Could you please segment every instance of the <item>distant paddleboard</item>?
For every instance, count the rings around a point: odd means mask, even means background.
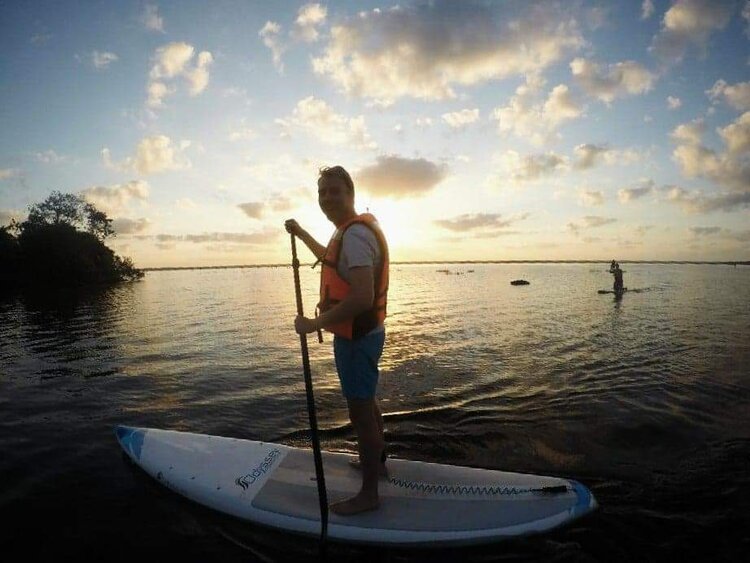
[[[600,294],[621,294],[628,291],[628,289],[624,287],[622,291],[606,290],[598,290],[599,295]]]
[[[380,481],[380,506],[377,510],[347,517],[329,514],[328,537],[336,541],[379,545],[426,546],[488,543],[514,537],[547,531],[585,515],[598,507],[594,497],[586,487],[574,480],[395,459],[388,459],[389,477]],[[196,502],[221,512],[258,524],[313,537],[320,537],[319,504],[312,451],[278,444],[164,430],[118,426],[115,434],[123,449],[134,462],[162,484]],[[356,494],[361,484],[361,473],[348,463],[354,456],[340,453],[322,452],[329,502]]]

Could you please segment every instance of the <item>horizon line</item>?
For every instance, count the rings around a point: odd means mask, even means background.
[[[391,265],[429,265],[466,264],[532,264],[536,263],[587,264],[609,264],[612,260],[605,260],[445,260],[423,261],[392,261]],[[245,264],[202,266],[178,266],[148,267],[138,268],[144,271],[191,270],[206,269],[234,269],[291,267],[291,263],[270,263],[266,264]],[[677,264],[750,266],[750,260],[701,261],[697,260],[621,260],[617,263],[628,264]],[[312,262],[301,264],[312,266]]]

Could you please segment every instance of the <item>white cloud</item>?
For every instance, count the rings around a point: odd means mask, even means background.
[[[655,192],[655,185],[653,180],[645,180],[641,182],[639,187],[627,188],[620,189],[618,192],[618,198],[621,203],[625,204],[641,198],[653,193]]]
[[[491,117],[498,122],[498,129],[500,133],[511,132],[521,138],[525,139],[538,147],[552,140],[560,137],[556,129],[565,122],[580,117],[584,111],[570,94],[567,86],[561,84],[552,89],[545,102],[537,101],[545,82],[537,76],[531,75],[526,78],[526,83],[518,87],[507,106],[495,108]]]
[[[213,61],[213,57],[209,51],[203,51],[198,54],[194,67],[190,65],[195,53],[195,47],[183,42],[174,42],[156,49],[153,59],[154,63],[149,74],[149,82],[147,86],[148,98],[147,105],[152,108],[162,107],[165,96],[172,94],[176,91],[174,87],[170,88],[166,83],[180,76],[187,82],[189,94],[194,97],[204,91],[208,84],[209,78],[208,68]]]
[[[317,28],[325,23],[327,12],[326,7],[322,6],[318,3],[312,3],[302,6],[298,11],[298,16],[295,22],[295,27],[294,36],[305,42],[316,42],[319,38],[319,33]]]
[[[680,206],[686,213],[693,214],[699,214],[717,211],[731,212],[744,208],[750,208],[750,190],[742,191],[734,193],[728,192],[717,194],[707,196],[697,192],[691,193],[678,186],[668,186],[663,189],[667,202]]]
[[[430,191],[448,176],[448,170],[446,166],[437,164],[422,158],[413,159],[394,155],[377,156],[376,162],[359,170],[353,175],[357,186],[361,185],[363,189],[374,196],[399,198],[421,196]]]
[[[20,169],[5,168],[7,169],[0,169],[0,181],[9,179],[14,178],[20,176]]]
[[[582,230],[587,230],[600,227],[617,221],[617,219],[598,216],[585,216],[578,222],[569,222],[566,227],[574,234],[578,236]]]
[[[248,202],[246,203],[238,204],[238,206],[248,217],[256,219],[261,219],[265,206],[264,202]]]
[[[94,67],[98,70],[107,69],[111,63],[115,62],[120,59],[116,54],[109,52],[100,52],[95,50],[91,54],[91,61]]]
[[[163,19],[158,12],[158,6],[154,5],[146,5],[141,17],[141,21],[145,28],[151,31],[155,31],[164,32]]]
[[[191,164],[185,154],[185,150],[191,145],[190,141],[183,141],[178,145],[174,145],[171,139],[164,135],[153,135],[142,139],[137,146],[135,157],[129,157],[119,163],[113,162],[108,147],[102,150],[103,160],[106,166],[125,171],[132,171],[145,175],[171,170],[190,168]]]
[[[46,151],[34,153],[35,158],[40,162],[47,164],[58,164],[66,161],[68,159],[66,157],[58,155],[54,150],[50,149]]]
[[[479,232],[476,236],[496,235],[503,234],[503,230],[520,220],[526,219],[529,214],[523,214],[522,216],[505,219],[499,214],[491,213],[468,213],[449,219],[439,220],[435,220],[434,223],[443,228],[456,232],[466,233],[471,232]]]
[[[350,118],[336,113],[325,101],[310,96],[298,102],[291,116],[276,121],[282,128],[285,135],[291,135],[294,130],[301,131],[331,145],[349,145],[365,149],[373,149],[377,146],[371,139],[365,125],[364,116]]]
[[[667,96],[667,104],[669,109],[671,110],[675,110],[681,107],[682,106],[682,102],[680,98],[671,96]]]
[[[641,20],[649,19],[653,15],[655,8],[652,0],[643,0],[641,8]]]
[[[568,160],[563,156],[558,155],[553,152],[539,154],[535,154],[522,156],[515,151],[507,151],[500,158],[501,164],[510,177],[515,182],[524,182],[533,181],[545,176],[548,176],[556,172],[567,170],[569,166]]]
[[[654,37],[649,50],[653,52],[662,60],[666,62],[680,62],[690,46],[697,48],[704,55],[710,36],[713,32],[723,29],[729,22],[735,7],[734,0],[681,0],[673,3],[663,18],[660,31]]]
[[[630,164],[636,162],[640,159],[639,153],[633,149],[621,150],[610,149],[606,146],[602,146],[590,144],[582,144],[575,147],[574,152],[575,157],[574,168],[581,170],[590,169],[602,162],[608,165],[623,164]]]
[[[313,58],[313,67],[316,73],[330,77],[346,94],[374,99],[386,105],[402,97],[436,100],[456,97],[454,86],[459,85],[472,85],[498,79],[539,72],[584,46],[585,42],[576,21],[569,11],[553,4],[533,5],[520,14],[504,14],[504,4],[488,5],[470,1],[425,3],[361,12],[358,16],[332,27],[329,41],[322,56]]]
[[[136,180],[123,184],[114,185],[109,187],[103,186],[95,186],[81,190],[80,194],[83,198],[111,216],[116,216],[124,213],[132,200],[138,200],[144,202],[148,200],[150,188],[147,182],[140,180]]]
[[[280,24],[271,21],[267,21],[262,29],[257,33],[262,39],[265,46],[270,49],[272,53],[274,66],[276,67],[279,72],[283,72],[284,66],[283,68],[282,56],[286,48],[282,41],[280,36],[282,28]]]
[[[586,207],[599,206],[604,204],[604,195],[602,191],[596,190],[592,190],[581,189],[579,192],[579,201],[582,205]]]
[[[132,219],[121,217],[113,220],[112,227],[117,235],[124,235],[141,234],[147,231],[151,228],[152,223],[148,218]]]
[[[419,117],[415,119],[415,124],[417,128],[421,129],[425,129],[430,127],[434,124],[432,118],[428,117]]]
[[[452,129],[461,129],[472,123],[479,121],[479,111],[476,107],[475,109],[464,109],[457,112],[444,113],[441,117]]]
[[[743,154],[750,157],[750,110],[741,116],[735,121],[724,128],[718,129],[718,132],[725,144],[730,157],[736,156],[740,158]]]
[[[244,244],[254,245],[270,243],[279,237],[279,229],[268,230],[253,233],[225,232],[211,232],[199,234],[174,235],[168,234],[160,234],[153,237],[165,249],[174,247],[174,243],[179,242],[188,242],[196,244],[217,243]]]
[[[725,102],[734,108],[741,111],[746,111],[750,110],[750,81],[738,83],[733,85],[729,85],[723,80],[718,80],[711,89],[705,92],[711,100],[716,101],[723,98]]]
[[[598,63],[581,58],[576,58],[569,64],[573,75],[584,90],[590,95],[606,103],[610,103],[617,98],[644,93],[652,89],[656,76],[641,65],[634,61],[625,61],[611,65],[606,69],[602,69]]]
[[[673,158],[680,165],[682,173],[688,177],[703,177],[731,190],[741,192],[750,191],[750,112],[746,112],[724,128],[716,129],[725,146],[725,151],[718,152],[703,145],[701,138],[704,124],[700,120],[678,126],[672,133],[672,138],[678,145],[673,152]]]

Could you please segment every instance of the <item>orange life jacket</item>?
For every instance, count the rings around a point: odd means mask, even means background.
[[[326,249],[322,262],[319,311],[324,312],[343,300],[351,290],[351,285],[338,274],[337,267],[341,251],[344,233],[351,226],[358,223],[363,224],[375,234],[380,250],[380,263],[374,266],[374,300],[372,308],[351,319],[326,327],[326,330],[347,339],[355,339],[365,335],[384,322],[386,315],[387,296],[389,276],[389,256],[387,242],[373,214],[366,213],[358,215],[337,228]]]

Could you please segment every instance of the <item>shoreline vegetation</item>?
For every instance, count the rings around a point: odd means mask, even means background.
[[[44,202],[30,206],[28,218],[22,222],[12,221],[10,225],[0,227],[0,288],[18,288],[83,287],[110,284],[141,279],[144,275],[143,270],[136,268],[130,258],[119,256],[103,242],[116,234],[107,215],[78,195],[62,193],[55,191]]]
[[[466,265],[497,264],[609,264],[612,260],[604,260],[485,260],[465,261],[453,260],[431,261],[392,261],[391,265],[453,265],[457,264]],[[143,271],[203,270],[268,268],[291,267],[289,263],[270,263],[268,264],[245,264],[210,266],[177,266],[155,267],[143,267]],[[663,265],[667,264],[690,265],[717,265],[740,266],[750,266],[750,260],[746,261],[687,261],[665,260],[619,260],[620,264],[652,264]],[[312,261],[301,265],[312,266]]]

